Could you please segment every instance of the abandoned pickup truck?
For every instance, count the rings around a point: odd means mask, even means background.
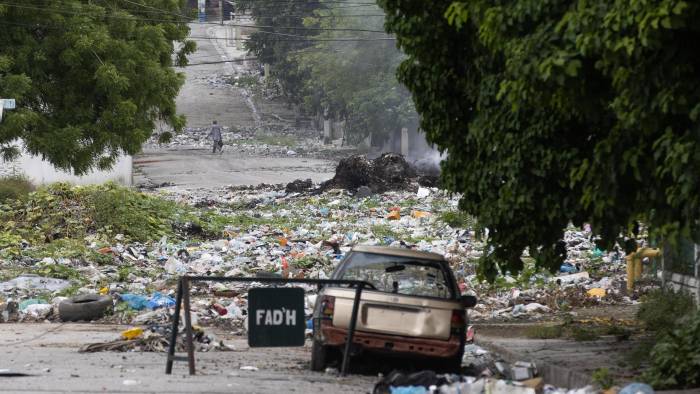
[[[363,351],[430,360],[432,368],[437,370],[454,371],[459,369],[464,349],[467,320],[466,309],[477,304],[474,296],[461,296],[453,274],[443,255],[398,248],[370,246],[355,246],[338,265],[332,275],[332,279],[357,280],[368,282],[372,287],[362,291],[351,355]],[[351,317],[355,293],[355,289],[341,286],[326,286],[321,290],[315,303],[313,319],[312,370],[323,370],[331,363],[341,358]]]

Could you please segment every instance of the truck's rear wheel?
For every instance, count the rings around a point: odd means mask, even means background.
[[[311,371],[324,371],[326,367],[328,360],[327,361],[328,356],[329,348],[323,345],[315,339],[312,343],[311,366]]]

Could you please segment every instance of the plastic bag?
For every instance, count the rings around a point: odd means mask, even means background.
[[[174,307],[176,303],[174,299],[170,297],[159,292],[153,292],[151,299],[147,303],[147,307],[150,309],[156,309],[164,307],[167,308]]]
[[[140,295],[132,294],[123,294],[119,296],[122,301],[127,303],[130,308],[136,310],[140,310],[144,309],[148,306],[149,300],[145,297]]]

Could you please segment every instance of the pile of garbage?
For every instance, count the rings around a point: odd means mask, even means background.
[[[265,132],[257,128],[233,128],[222,126],[223,153],[232,152],[239,156],[288,157],[304,157],[330,159],[337,159],[339,152],[346,156],[353,152],[354,148],[329,146],[324,144],[316,135],[305,135],[297,129],[287,129],[272,133],[266,128]],[[171,133],[171,139],[167,142],[161,142],[159,134],[155,133],[143,146],[143,151],[197,149],[210,150],[213,142],[209,136],[210,128],[206,127],[187,127],[178,133]]]
[[[624,260],[621,255],[603,253],[595,248],[589,229],[571,229],[565,234],[571,258],[557,275],[535,270],[532,262],[526,263],[526,272],[516,277],[506,273],[493,285],[480,280],[476,273],[476,264],[484,245],[467,222],[454,222],[459,198],[436,188],[424,188],[412,183],[411,190],[401,189],[360,197],[346,189],[329,189],[319,194],[299,193],[310,185],[303,181],[288,191],[285,184],[227,188],[219,190],[180,190],[176,188],[156,194],[154,198],[171,200],[181,206],[183,220],[195,216],[207,219],[206,229],[198,228],[195,222],[178,229],[163,229],[167,235],[138,242],[127,236],[88,226],[92,232],[71,240],[69,231],[59,228],[62,237],[40,247],[25,240],[33,229],[28,228],[17,234],[10,228],[0,234],[0,240],[9,244],[0,254],[0,317],[1,321],[60,320],[57,307],[64,297],[87,294],[111,296],[115,311],[101,319],[127,324],[147,318],[152,309],[142,306],[159,294],[172,302],[177,277],[184,274],[200,275],[251,276],[268,273],[297,278],[328,278],[335,266],[354,245],[363,244],[410,248],[443,254],[452,266],[462,291],[475,293],[480,301],[470,313],[471,320],[536,320],[580,306],[637,302],[623,292]],[[246,292],[250,285],[203,284],[193,289],[193,318],[204,324],[220,324],[240,333],[245,331]],[[404,182],[403,177],[394,178],[391,174],[408,174],[405,164],[388,155],[378,162],[387,164],[380,169],[391,186]],[[62,203],[61,212],[70,212],[74,207]],[[39,256],[44,250],[52,256]],[[39,275],[32,279],[25,274]],[[44,234],[31,238],[39,240]]]
[[[601,393],[600,389],[591,385],[581,388],[569,389],[556,387],[545,383],[541,377],[532,378],[521,380],[490,376],[481,376],[477,377],[452,374],[439,375],[432,371],[423,371],[407,374],[397,371],[393,371],[375,384],[373,394],[480,394],[484,393],[533,394],[594,394]],[[643,383],[631,383],[622,388],[606,391],[621,394],[654,394],[653,388]]]
[[[417,179],[417,173],[405,159],[402,155],[393,153],[385,153],[373,160],[369,160],[365,155],[355,155],[341,160],[336,168],[335,177],[321,185],[321,190],[337,188],[355,191],[362,187],[368,188],[373,193],[381,193],[391,190],[404,190],[411,189],[413,181]]]
[[[127,352],[128,351],[151,352],[166,352],[170,345],[172,330],[170,324],[152,324],[145,328],[138,326],[124,330],[119,337],[110,342],[94,343],[86,345],[80,348],[78,352],[85,353],[91,353],[107,351]],[[210,332],[205,332],[200,326],[193,327],[193,344],[196,352],[221,351],[230,351],[235,350],[233,346],[218,338]],[[184,332],[179,332],[177,338],[175,349],[178,353],[186,351],[185,337]]]

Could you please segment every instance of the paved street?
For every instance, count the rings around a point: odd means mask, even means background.
[[[0,324],[0,346],[3,350],[0,368],[33,375],[28,377],[3,377],[0,392],[29,393],[92,393],[99,392],[122,393],[285,393],[289,392],[308,393],[361,393],[370,391],[376,377],[353,375],[344,379],[332,374],[310,372],[307,367],[310,357],[308,348],[276,348],[250,350],[244,340],[239,339],[232,342],[237,350],[230,352],[196,353],[198,375],[188,376],[186,362],[176,362],[172,376],[165,375],[165,353],[120,352],[78,353],[78,349],[85,344],[115,340],[125,327],[99,324],[56,324]],[[241,370],[242,366],[256,366],[258,371]]]
[[[254,185],[262,183],[285,183],[298,179],[311,179],[317,182],[332,178],[335,164],[326,160],[291,157],[277,158],[243,155],[232,146],[224,146],[223,155],[212,155],[210,149],[145,149],[143,153],[134,158],[134,166],[137,173],[135,183],[140,183],[142,176],[156,184],[171,183],[183,188],[214,188],[229,185]],[[221,63],[188,67],[180,70],[186,77],[186,82],[177,99],[178,111],[186,116],[188,127],[208,127],[215,118],[222,126],[240,128],[252,127],[256,122],[253,104],[243,95],[242,91],[230,85],[209,82],[231,77],[244,71],[248,65],[241,63]],[[191,57],[190,63],[213,62],[229,59],[246,57],[245,52],[227,45],[226,41],[195,38],[198,50]],[[191,24],[191,36],[196,37],[226,37],[226,27],[207,24]]]

